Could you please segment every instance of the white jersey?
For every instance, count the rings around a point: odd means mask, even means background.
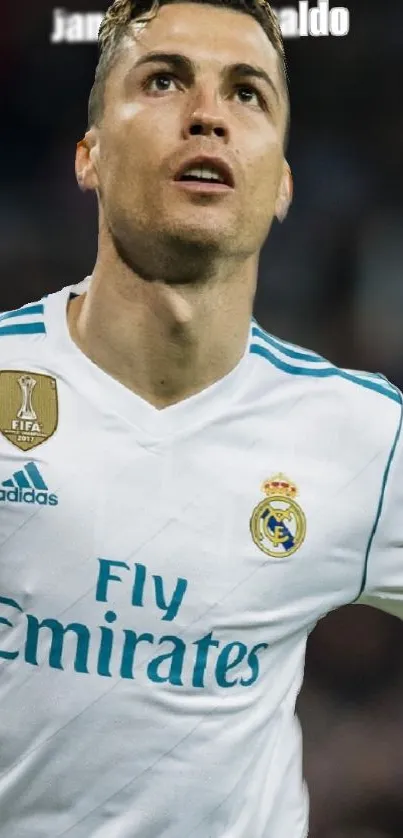
[[[0,838],[306,838],[309,800],[302,778],[301,735],[294,707],[302,683],[307,636],[321,617],[346,603],[368,602],[397,614],[403,603],[401,395],[384,377],[338,369],[320,356],[273,338],[253,320],[244,357],[232,372],[203,392],[159,411],[93,364],[70,339],[66,316],[68,299],[86,289],[88,279],[0,317]]]

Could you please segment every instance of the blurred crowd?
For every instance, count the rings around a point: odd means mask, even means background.
[[[315,350],[341,366],[379,371],[403,388],[403,4],[392,0],[350,0],[351,30],[346,38],[296,39],[286,41],[292,112],[289,158],[294,177],[294,203],[285,224],[275,224],[262,253],[255,315],[262,326],[278,336]],[[2,8],[0,63],[3,103],[0,215],[1,310],[11,309],[83,278],[94,265],[97,242],[96,200],[78,190],[74,175],[75,145],[85,131],[87,101],[96,62],[95,45],[50,45],[52,3],[47,0],[22,0]],[[333,613],[320,623],[309,640],[305,683],[298,704],[305,742],[305,770],[311,797],[311,838],[403,838],[403,626],[398,620],[363,606],[351,606]],[[80,11],[104,11],[107,0],[80,0]]]

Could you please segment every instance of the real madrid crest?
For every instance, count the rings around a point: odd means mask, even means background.
[[[280,473],[263,482],[261,487],[266,496],[255,508],[250,519],[250,530],[255,544],[266,554],[275,558],[282,558],[290,555],[298,549],[304,540],[306,532],[306,519],[303,511],[295,499],[298,492],[295,484],[284,475]]]
[[[57,428],[58,420],[58,401],[56,380],[51,376],[34,372],[11,370],[2,370],[0,374],[0,431],[10,442],[21,450],[27,451],[41,444],[51,437]]]

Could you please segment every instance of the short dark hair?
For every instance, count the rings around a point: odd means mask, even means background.
[[[99,57],[88,105],[88,127],[99,124],[102,118],[106,80],[119,55],[121,43],[132,21],[144,23],[153,19],[157,14],[160,7],[169,3],[181,2],[178,0],[115,0],[108,9],[101,23],[98,35]],[[254,17],[262,27],[277,53],[284,96],[286,100],[287,116],[284,144],[285,149],[288,141],[290,119],[288,89],[288,79],[282,34],[277,17],[267,0],[182,0],[186,2],[200,3],[227,9],[241,11]]]

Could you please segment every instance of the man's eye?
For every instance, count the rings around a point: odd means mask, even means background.
[[[259,105],[262,105],[262,99],[261,95],[258,90],[256,90],[253,86],[249,85],[241,84],[243,85],[238,85],[237,88],[238,92],[246,91],[249,95],[251,94],[255,96],[256,100]],[[249,99],[248,102],[250,101]]]
[[[168,72],[163,72],[162,71],[153,74],[146,79],[144,87],[149,90],[152,84],[152,83],[162,79],[170,81],[174,78],[173,74]],[[169,89],[166,86],[157,87],[160,91]]]

